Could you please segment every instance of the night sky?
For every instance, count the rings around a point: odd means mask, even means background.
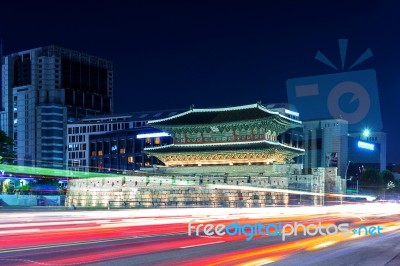
[[[0,5],[0,37],[3,41],[4,54],[54,44],[112,60],[114,65],[114,113],[182,108],[187,108],[193,103],[197,108],[241,105],[262,101],[262,103],[287,102],[286,79],[333,73],[337,72],[313,58],[319,49],[336,65],[340,66],[340,59],[337,38],[349,39],[346,63],[351,64],[369,47],[375,55],[353,70],[376,69],[384,131],[388,133],[388,163],[400,163],[400,139],[397,132],[399,120],[400,87],[400,6],[396,1],[361,1],[357,4],[338,1],[303,1],[306,3],[275,1],[225,1],[181,1],[135,1],[128,4],[117,1],[67,1],[63,4],[53,1],[30,1],[25,4],[8,1]]]

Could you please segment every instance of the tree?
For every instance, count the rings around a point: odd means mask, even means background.
[[[389,170],[383,170],[380,175],[381,175],[384,183],[386,186],[390,181],[392,182],[396,181],[395,180],[393,173]]]
[[[385,187],[383,176],[377,170],[373,169],[367,169],[361,173],[360,178],[360,188],[372,192],[380,192],[384,191]]]
[[[396,186],[394,182],[393,181],[389,181],[386,186],[386,190],[393,190]]]
[[[15,186],[14,182],[12,180],[8,179],[3,182],[3,192],[11,193],[14,192]]]
[[[16,158],[15,152],[13,150],[13,140],[9,136],[8,137],[4,131],[0,130],[0,163],[7,164],[12,164],[13,162]]]
[[[394,179],[394,184],[395,186],[392,190],[397,193],[400,193],[400,180],[396,179],[395,181]]]

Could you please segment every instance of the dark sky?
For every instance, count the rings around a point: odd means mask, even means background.
[[[400,163],[400,139],[397,134],[400,97],[400,5],[393,1],[361,1],[351,4],[346,1],[208,1],[132,1],[67,1],[61,4],[56,1],[3,2],[0,7],[0,37],[3,41],[5,54],[27,49],[54,44],[110,59],[114,64],[114,113],[181,108],[186,108],[193,104],[197,107],[228,106],[254,103],[260,100],[264,103],[287,101],[286,79],[338,72],[313,59],[319,49],[337,65],[341,65],[337,39],[343,38],[349,39],[346,62],[354,62],[367,48],[371,48],[374,56],[354,69],[376,69],[384,131],[388,132],[388,162]]]

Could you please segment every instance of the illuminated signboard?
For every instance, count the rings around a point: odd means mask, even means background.
[[[137,135],[137,139],[147,138],[158,137],[171,136],[167,133],[163,132],[158,132],[160,133],[153,133],[143,134],[139,134]]]
[[[295,116],[299,117],[298,116],[300,115],[298,114],[300,113],[289,110],[285,109],[285,113],[288,114]]]
[[[358,147],[361,148],[371,150],[373,151],[375,147],[375,145],[373,144],[360,141],[358,141]]]

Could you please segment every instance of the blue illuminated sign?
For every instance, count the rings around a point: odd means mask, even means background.
[[[160,133],[153,133],[143,134],[139,134],[137,135],[137,139],[148,138],[156,137],[171,136],[167,133],[163,132],[158,132]]]
[[[373,144],[360,141],[358,141],[358,147],[361,148],[371,150],[373,151],[375,147],[375,145]]]

